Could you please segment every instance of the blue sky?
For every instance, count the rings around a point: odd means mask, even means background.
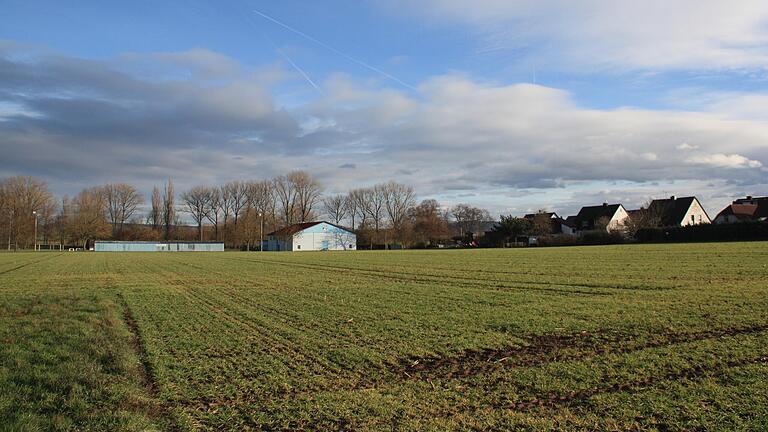
[[[292,169],[305,169],[322,178],[329,193],[392,179],[414,184],[421,198],[437,198],[446,203],[471,202],[501,213],[520,213],[544,207],[571,214],[581,205],[617,200],[632,208],[655,196],[698,194],[711,213],[739,195],[768,194],[768,4],[746,0],[730,6],[721,1],[649,1],[640,6],[628,1],[542,2],[515,0],[436,0],[296,1],[76,2],[1,1],[0,61],[0,148],[6,156],[0,164],[0,175],[30,174],[45,177],[58,193],[73,193],[84,186],[111,181],[131,181],[147,192],[170,175],[182,189],[200,183],[267,177]]]

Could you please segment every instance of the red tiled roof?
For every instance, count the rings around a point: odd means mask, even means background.
[[[267,235],[272,236],[289,236],[303,230],[322,223],[323,222],[305,222],[291,225],[277,230],[267,234]]]
[[[755,217],[758,210],[758,205],[754,204],[731,204],[719,213],[717,217],[723,216],[732,215],[736,216],[740,218],[750,218]]]

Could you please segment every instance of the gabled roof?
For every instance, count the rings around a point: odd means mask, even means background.
[[[568,216],[565,220],[561,219],[561,220],[563,224],[572,228],[577,228],[578,221],[576,216]]]
[[[651,213],[659,216],[663,226],[674,226],[681,225],[685,216],[695,201],[699,202],[694,196],[677,198],[674,196],[668,199],[663,199],[653,200],[649,206],[649,210]]]
[[[717,216],[718,218],[732,215],[733,216],[740,220],[759,220],[768,217],[768,201],[759,201],[755,204],[741,204],[735,203],[730,205],[721,211]]]
[[[621,204],[609,204],[605,203],[601,205],[582,207],[578,214],[574,218],[570,217],[566,219],[567,224],[578,229],[594,229],[597,224],[597,221],[603,218],[612,219],[618,210],[623,207]]]
[[[539,213],[533,213],[527,214],[523,216],[524,219],[533,220],[537,217],[542,216],[544,216],[551,219],[560,217],[554,212],[543,212]]]
[[[294,224],[274,231],[267,234],[269,236],[291,236],[299,232],[317,225],[324,223],[352,233],[354,232],[349,229],[339,225],[325,221],[316,221],[314,222],[306,222]]]
[[[754,204],[759,205],[760,203],[764,203],[768,204],[768,197],[758,197],[748,196],[745,198],[738,199],[734,201],[733,200],[733,204]]]

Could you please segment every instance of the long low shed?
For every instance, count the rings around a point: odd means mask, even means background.
[[[94,250],[98,252],[196,252],[219,252],[224,251],[224,243],[216,242],[158,242],[136,241],[95,241]]]

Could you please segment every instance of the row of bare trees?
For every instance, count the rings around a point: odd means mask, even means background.
[[[481,233],[483,224],[492,220],[489,211],[466,204],[459,204],[450,208],[444,208],[436,200],[425,200],[417,204],[416,196],[412,187],[394,182],[386,182],[369,187],[350,190],[347,194],[325,196],[322,201],[324,213],[328,216],[330,221],[338,224],[346,223],[358,232],[358,242],[372,246],[376,244],[385,246],[394,243],[406,246],[419,245],[429,245],[445,241],[454,236],[463,238],[468,233]]]
[[[296,171],[268,180],[232,181],[222,185],[198,185],[177,195],[170,180],[153,188],[149,203],[134,186],[123,183],[113,183],[84,189],[76,195],[57,200],[43,181],[30,177],[12,177],[0,181],[0,232],[9,249],[30,248],[35,244],[35,218],[38,226],[37,243],[87,247],[95,239],[150,240],[212,240],[225,242],[228,247],[252,248],[270,231],[292,224],[320,219],[347,226],[358,232],[358,243],[371,246],[431,244],[478,229],[477,223],[490,220],[488,211],[461,204],[448,210],[432,199],[417,203],[413,187],[394,182],[381,183],[370,187],[354,189],[345,194],[324,196],[320,182],[304,171]]]
[[[220,186],[200,185],[182,193],[181,198],[184,211],[188,213],[197,226],[197,238],[204,241],[206,225],[213,229],[210,238],[233,245],[250,247],[267,232],[279,227],[313,220],[318,214],[318,207],[322,194],[322,188],[319,182],[304,171],[295,171],[270,180],[250,181],[233,181]]]
[[[212,229],[212,238],[234,244],[252,244],[255,240],[254,225],[259,224],[259,237],[263,236],[263,227],[270,229],[276,225],[276,204],[275,181],[263,180],[265,181],[233,181],[220,186],[208,186],[204,185],[196,186],[181,194],[181,199],[184,211],[188,213],[197,226],[197,236],[200,241],[204,240],[204,227],[207,223]]]
[[[47,235],[47,228],[56,216],[56,201],[45,182],[26,176],[18,176],[0,180],[0,230],[3,242],[7,241],[8,250],[20,248],[30,248],[34,245],[35,225],[39,226],[39,234]]]

